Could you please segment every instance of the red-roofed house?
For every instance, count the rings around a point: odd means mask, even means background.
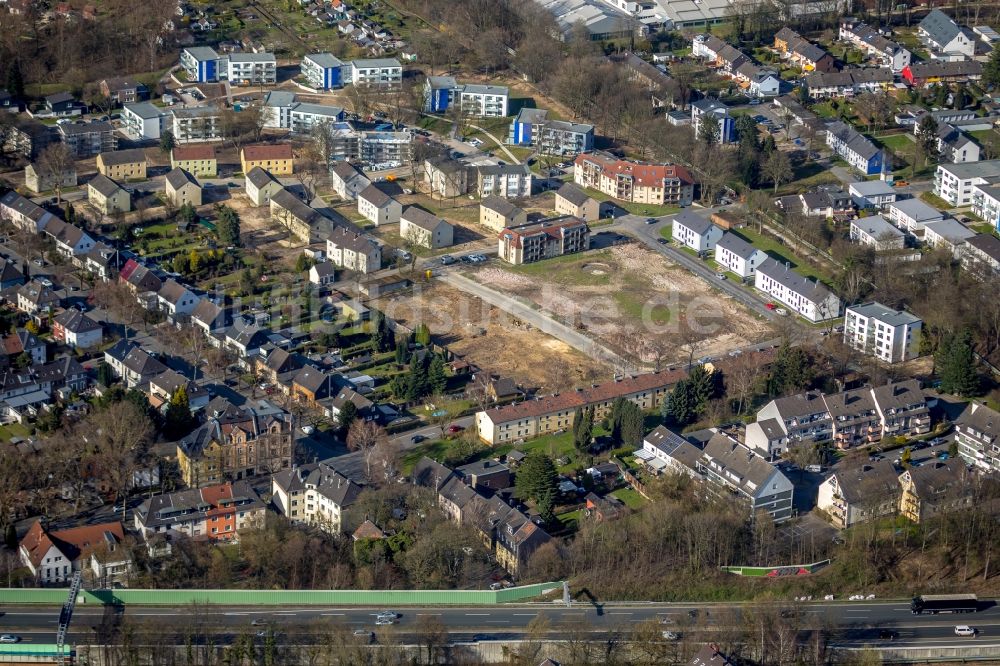
[[[690,205],[694,197],[694,179],[688,170],[682,166],[650,164],[621,160],[607,153],[592,152],[579,155],[574,162],[574,180],[577,185],[598,190],[618,200],[658,205],[669,204],[684,206]]]
[[[121,522],[114,522],[83,526],[61,530],[47,531],[40,522],[35,522],[21,541],[19,550],[21,559],[40,583],[49,585],[67,582],[75,571],[83,570],[93,576],[100,585],[123,578],[130,571],[131,559],[123,545],[124,531]]]
[[[499,236],[499,255],[501,259],[516,265],[537,261],[566,254],[589,250],[590,231],[586,223],[575,217],[566,217],[544,220],[539,223],[504,229]]]

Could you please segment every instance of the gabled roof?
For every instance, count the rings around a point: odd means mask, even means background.
[[[947,15],[939,9],[934,8],[919,23],[918,28],[926,34],[931,41],[942,47],[946,45],[956,38],[962,31],[961,27]]]
[[[927,411],[927,401],[920,387],[920,383],[914,379],[874,387],[872,392],[875,402],[881,413],[888,415],[892,410],[912,410]]]
[[[56,547],[70,562],[74,562],[107,544],[114,546],[124,541],[124,531],[121,522],[100,523],[61,530],[49,531],[42,527],[41,522],[35,521],[19,545],[27,555],[35,568],[41,565],[43,559],[51,547]]]
[[[866,461],[860,464],[854,463],[843,463],[836,466],[832,471],[840,493],[849,504],[854,504],[870,502],[879,502],[898,495],[900,491],[898,476],[894,466],[888,459],[884,458],[876,461]]]
[[[482,200],[480,206],[495,212],[507,218],[512,217],[524,211],[508,200],[494,195],[490,195]]]
[[[831,292],[819,282],[802,276],[794,270],[772,258],[768,258],[758,266],[758,271],[791,291],[815,303],[821,303],[831,296]]]
[[[995,442],[1000,435],[1000,413],[982,404],[975,402],[971,402],[954,422],[957,428],[965,427],[979,433],[991,442]]]
[[[358,198],[369,202],[379,208],[382,208],[394,201],[393,197],[386,193],[375,184],[370,184],[358,194]]]
[[[731,483],[750,496],[756,496],[758,492],[773,475],[781,474],[775,467],[758,454],[723,433],[717,433],[707,443],[703,452],[703,464],[715,473],[726,478]]]
[[[173,305],[175,305],[183,298],[185,294],[192,293],[187,287],[172,278],[168,278],[163,284],[157,294],[159,298]]]
[[[206,160],[216,160],[215,146],[208,144],[187,144],[174,147],[172,151],[172,160],[177,161]]]
[[[102,329],[101,325],[96,322],[85,314],[74,308],[71,308],[64,311],[54,318],[54,322],[66,330],[76,334],[80,334]]]
[[[711,221],[696,214],[687,209],[675,215],[672,219],[674,225],[682,226],[690,230],[698,236],[703,236],[709,233],[714,225]]]
[[[279,183],[269,172],[258,166],[254,166],[246,175],[246,179],[259,190],[271,183]]]
[[[745,260],[750,258],[753,254],[759,250],[742,238],[731,232],[727,231],[718,242],[716,246],[722,248]]]
[[[421,208],[414,206],[408,206],[402,213],[401,219],[405,220],[411,224],[413,224],[420,228],[432,233],[442,224],[447,224],[446,221]]]
[[[226,313],[225,309],[208,298],[202,298],[192,312],[191,317],[209,325],[213,324],[221,317],[225,320]]]
[[[909,477],[914,487],[914,491],[921,501],[933,504],[936,500],[947,499],[966,493],[971,492],[972,488],[964,462],[950,460],[946,462],[935,460],[933,462],[916,467],[912,467],[902,474],[904,478]]]
[[[291,144],[287,143],[282,143],[278,144],[260,144],[244,146],[241,152],[243,159],[247,161],[276,160],[289,160],[293,159],[293,153]]]
[[[570,182],[565,182],[556,192],[556,196],[566,200],[575,206],[584,206],[591,198],[583,189],[574,183]]]
[[[98,157],[105,166],[116,165],[138,163],[145,163],[146,159],[145,152],[141,149],[127,149],[100,153]]]
[[[88,182],[88,186],[92,188],[105,197],[109,197],[113,196],[122,189],[115,181],[101,174],[97,174]]]
[[[196,179],[187,171],[178,166],[167,173],[165,177],[165,181],[172,189],[177,190],[182,188],[188,184],[192,184],[200,188],[200,186]]]

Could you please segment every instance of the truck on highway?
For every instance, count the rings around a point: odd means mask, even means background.
[[[969,613],[978,611],[978,597],[973,594],[955,594],[953,595],[922,595],[913,598],[911,604],[911,613],[916,614],[928,613],[932,614],[945,613]]]

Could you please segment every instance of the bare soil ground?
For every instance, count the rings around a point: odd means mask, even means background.
[[[635,243],[631,243],[597,251],[563,257],[518,267],[491,266],[470,271],[470,276],[480,282],[535,304],[561,321],[586,331],[613,350],[644,363],[686,361],[693,346],[695,357],[715,356],[765,340],[772,334],[770,327],[740,304],[661,256]]]
[[[523,386],[542,388],[547,392],[562,391],[595,381],[608,379],[612,370],[609,366],[590,358],[561,342],[458,290],[438,282],[418,285],[412,293],[388,296],[375,302],[387,315],[410,327],[422,322],[428,325],[433,335],[459,356],[487,371],[512,378]]]

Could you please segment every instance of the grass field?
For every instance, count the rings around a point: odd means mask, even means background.
[[[781,262],[787,262],[801,274],[821,281],[830,285],[832,280],[829,274],[803,259],[793,252],[791,248],[782,244],[776,239],[770,236],[762,235],[751,229],[745,227],[733,232],[742,237],[756,247],[764,251],[770,256]]]

